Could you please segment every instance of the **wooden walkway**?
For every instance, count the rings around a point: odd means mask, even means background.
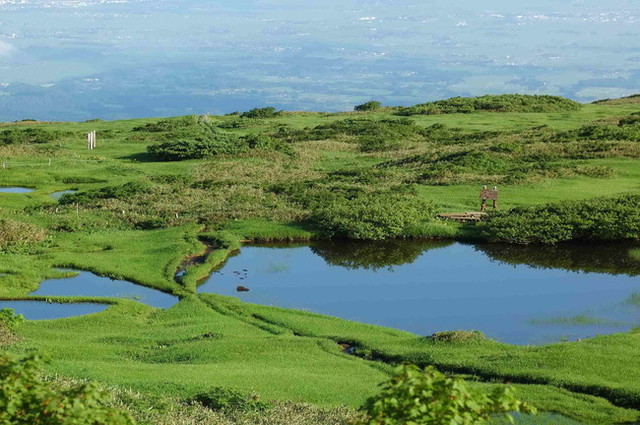
[[[451,220],[461,222],[463,223],[468,222],[476,222],[480,221],[485,217],[487,213],[483,212],[464,212],[460,213],[441,213],[437,215],[440,218],[447,220]]]

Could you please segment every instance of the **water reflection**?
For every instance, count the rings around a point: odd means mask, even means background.
[[[117,280],[106,277],[102,277],[86,271],[82,271],[77,274],[79,275],[69,278],[44,280],[37,290],[31,293],[31,295],[45,296],[73,296],[96,297],[111,297],[132,299],[157,308],[168,308],[175,304],[179,301],[178,297],[150,288],[141,285],[137,285],[127,281]]]
[[[352,269],[376,270],[383,268],[390,268],[412,263],[421,255],[427,251],[432,249],[445,247],[451,245],[452,241],[417,241],[389,240],[372,243],[366,243],[350,241],[322,241],[314,242],[310,247],[311,251],[325,260],[327,264]]]
[[[105,310],[108,306],[107,304],[89,303],[51,303],[44,301],[10,301],[0,300],[0,309],[9,308],[15,310],[17,314],[22,314],[27,320],[41,320],[66,318],[96,313]]]
[[[302,246],[247,246],[201,286],[199,291],[239,297],[246,302],[300,309],[405,330],[424,335],[445,330],[480,330],[492,338],[516,344],[535,344],[577,339],[629,330],[640,323],[640,280],[637,276],[638,265],[629,254],[630,245],[594,248],[579,246],[565,246],[552,248],[477,246],[461,243],[396,241],[381,243],[325,242]],[[249,292],[237,293],[238,286],[248,287]]]
[[[33,189],[26,188],[22,187],[2,187],[4,188],[0,188],[0,193],[9,193],[16,194],[29,193],[33,191]]]
[[[524,264],[533,267],[552,269],[556,268],[573,271],[618,274],[622,274],[630,276],[640,276],[640,258],[632,254],[640,245],[627,243],[611,243],[609,244],[564,244],[553,246],[523,246],[492,244],[477,245],[476,248],[491,258],[504,263],[514,265]]]

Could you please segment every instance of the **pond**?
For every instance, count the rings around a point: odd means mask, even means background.
[[[4,188],[0,188],[0,193],[6,193],[19,194],[33,192],[33,189],[22,187],[2,187]]]
[[[0,300],[0,309],[6,308],[10,308],[23,315],[26,319],[31,320],[59,319],[84,315],[103,311],[109,306],[108,304],[88,303],[51,303],[44,301],[10,301]]]
[[[424,335],[446,330],[480,330],[493,339],[514,344],[541,344],[627,331],[640,323],[640,262],[637,247],[626,245],[588,246],[526,247],[435,242],[389,241],[376,243],[320,242],[307,245],[245,246],[239,255],[232,257],[200,287],[199,291],[238,297],[247,302],[306,310],[361,322],[401,329]],[[237,292],[238,285],[246,287],[249,292]]]
[[[62,190],[64,191],[60,191],[49,194],[49,198],[50,197],[55,200],[58,200],[63,196],[67,194],[75,193],[78,191],[74,190]]]
[[[86,271],[80,271],[77,276],[69,278],[47,280],[42,282],[37,290],[29,295],[46,296],[72,296],[95,297],[109,297],[131,299],[158,308],[169,308],[179,301],[178,297],[147,287],[126,281],[113,279],[106,277],[102,277]]]

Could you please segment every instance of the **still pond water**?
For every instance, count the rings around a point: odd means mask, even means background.
[[[493,339],[514,344],[540,344],[627,331],[640,324],[640,258],[636,247],[625,245],[600,246],[522,247],[491,245],[473,245],[458,243],[390,241],[382,243],[316,243],[308,245],[246,246],[200,287],[199,291],[239,297],[247,302],[306,310],[357,321],[405,330],[423,335],[446,330],[480,330]],[[238,293],[236,288],[240,285],[250,288],[249,292]]]

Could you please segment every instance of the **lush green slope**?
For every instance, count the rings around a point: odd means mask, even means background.
[[[300,312],[244,304],[222,297],[195,294],[196,284],[244,240],[305,240],[330,234],[366,237],[372,223],[382,223],[383,236],[448,237],[478,237],[477,228],[436,220],[435,212],[477,210],[480,186],[499,184],[501,209],[599,197],[640,194],[640,137],[634,120],[639,107],[631,102],[613,105],[584,105],[578,109],[559,112],[486,112],[398,117],[394,108],[354,113],[276,113],[258,118],[232,116],[75,123],[13,123],[0,125],[1,187],[26,186],[35,190],[25,194],[0,193],[0,296],[24,298],[44,279],[66,275],[55,267],[71,267],[129,280],[185,297],[178,305],[162,312],[131,301],[118,301],[102,313],[79,318],[26,323],[17,330],[23,340],[7,348],[19,354],[41,349],[53,355],[50,371],[182,398],[218,384],[261,393],[263,397],[312,402],[328,406],[359,405],[390,370],[387,363],[408,360],[468,375],[484,387],[510,381],[518,385],[522,397],[546,409],[598,424],[639,420],[640,382],[635,360],[640,349],[637,332],[543,347],[515,347],[488,341],[437,343],[412,334]],[[184,277],[174,277],[184,258],[200,255],[206,250],[199,238],[217,248],[204,259],[190,262]],[[84,135],[93,129],[98,132],[98,148],[88,152]],[[360,358],[342,353],[339,341],[355,345]],[[48,195],[61,190],[80,191],[57,202]],[[373,221],[353,211],[376,210]],[[394,208],[380,208],[390,198]]]

